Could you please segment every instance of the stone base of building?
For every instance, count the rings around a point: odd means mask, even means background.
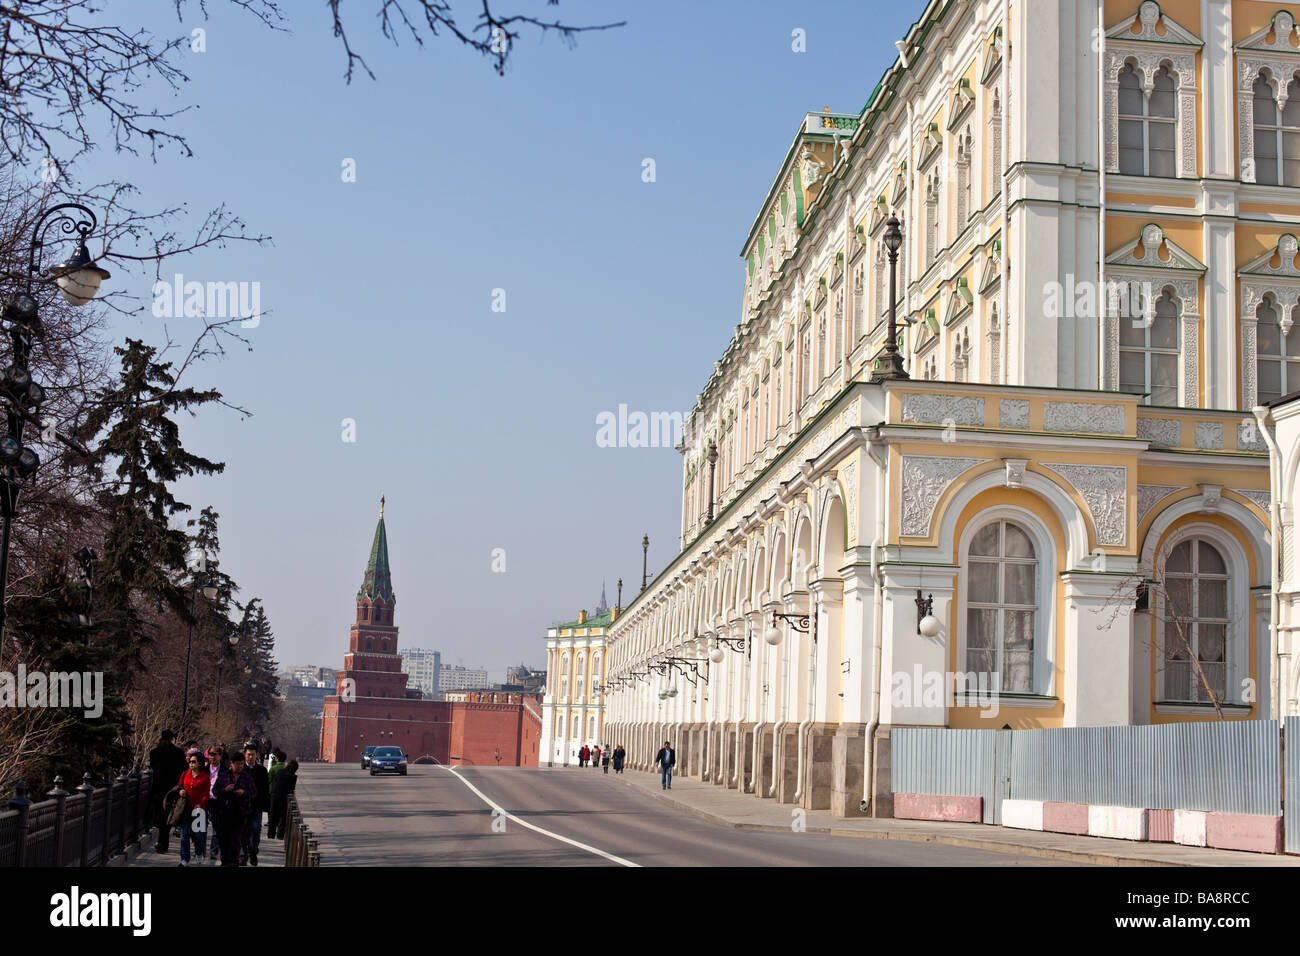
[[[860,723],[841,723],[832,738],[832,787],[830,809],[833,815],[840,817],[864,816],[861,806],[864,798],[863,776],[865,764],[866,733],[868,725]]]
[[[803,789],[799,804],[803,809],[822,810],[831,808],[834,783],[834,742],[838,724],[814,723],[805,732],[804,748]]]
[[[891,788],[891,739],[892,725],[880,724],[875,731],[873,743],[873,758],[870,815],[875,818],[893,818],[893,794]]]

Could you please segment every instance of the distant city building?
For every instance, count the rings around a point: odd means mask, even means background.
[[[401,659],[401,669],[409,675],[408,686],[418,687],[427,699],[437,699],[439,691],[439,678],[441,667],[441,653],[436,650],[420,648],[410,648],[399,651]]]
[[[501,688],[505,690],[544,691],[547,674],[545,670],[535,670],[521,663],[521,665],[508,667],[506,673],[506,680]]]
[[[299,687],[326,687],[333,688],[336,684],[336,671],[332,668],[313,665],[287,666],[283,675]]]
[[[488,686],[488,673],[486,669],[467,668],[459,665],[445,665],[440,666],[438,688],[442,692],[452,691],[481,689]]]

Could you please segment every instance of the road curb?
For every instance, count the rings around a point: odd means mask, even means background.
[[[893,840],[944,845],[1075,863],[1085,863],[1102,866],[1167,867],[1201,867],[1215,864],[1185,863],[1130,856],[1104,851],[1080,851],[958,836],[897,831],[867,831],[811,824],[804,832],[825,834],[838,837]],[[624,779],[623,785],[648,792],[651,796],[700,819],[729,828],[765,832],[790,832],[790,827],[741,822],[681,801],[663,791],[654,791],[651,787],[643,788]]]

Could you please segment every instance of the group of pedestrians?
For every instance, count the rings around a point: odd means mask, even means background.
[[[614,773],[622,773],[626,755],[625,749],[620,745],[611,751],[607,746],[603,748],[599,746],[593,747],[583,744],[578,752],[579,766],[602,767],[604,773],[608,774],[612,762]]]
[[[264,763],[257,743],[249,742],[239,749],[229,749],[223,744],[214,744],[204,751],[192,743],[183,750],[174,744],[175,733],[164,729],[159,744],[148,755],[154,781],[153,806],[158,835],[155,850],[166,855],[174,827],[180,835],[180,866],[190,865],[192,857],[199,866],[210,860],[225,866],[257,866],[264,813],[269,813],[268,838],[283,839],[288,796],[295,791],[298,761],[286,759],[286,753],[275,749]]]

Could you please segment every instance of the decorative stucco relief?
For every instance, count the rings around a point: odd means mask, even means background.
[[[999,403],[999,426],[1003,428],[1012,428],[1027,429],[1029,425],[1029,419],[1030,401],[1023,399],[1001,399]]]
[[[990,459],[958,458],[904,455],[902,459],[902,466],[900,475],[902,507],[900,534],[909,537],[924,537],[929,535],[932,519],[938,500],[957,476],[975,466],[987,463]]]
[[[1122,405],[1075,402],[1046,402],[1044,408],[1044,427],[1047,431],[1113,434],[1125,434],[1125,409]]]
[[[1137,519],[1139,524],[1148,512],[1161,500],[1169,495],[1181,490],[1181,486],[1151,485],[1139,484],[1138,488],[1137,503]]]
[[[985,400],[979,397],[936,394],[905,394],[901,402],[901,420],[906,423],[944,424],[950,421],[958,425],[971,426],[983,426],[985,422]]]
[[[1044,462],[1044,466],[1054,470],[1078,491],[1088,508],[1096,531],[1097,545],[1124,546],[1127,541],[1127,468],[1123,466],[1111,466]]]
[[[1195,441],[1197,449],[1204,450],[1223,450],[1223,427],[1221,422],[1211,422],[1197,421],[1195,425]]]
[[[1181,447],[1181,422],[1177,419],[1138,418],[1136,431],[1137,436],[1148,440],[1154,445],[1165,447]]]

